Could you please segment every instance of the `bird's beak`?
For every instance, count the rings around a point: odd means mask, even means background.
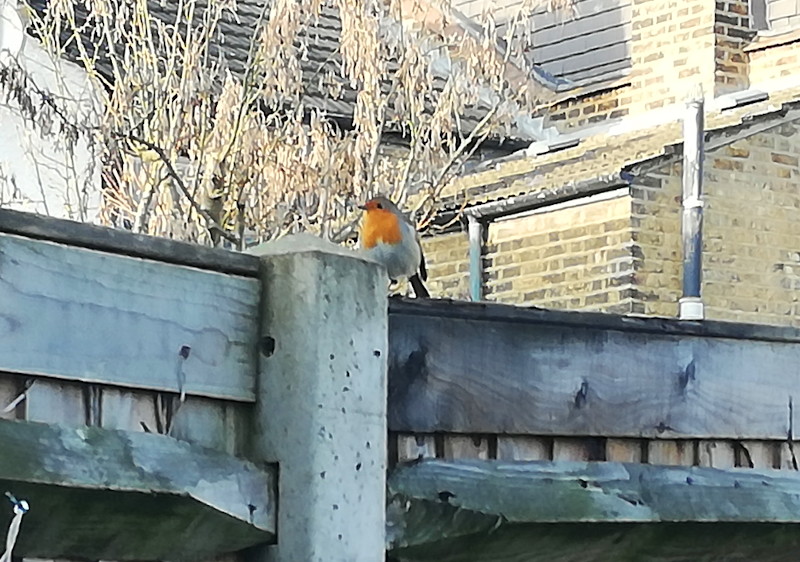
[[[366,210],[367,208],[366,204],[360,204],[356,206],[362,210]]]

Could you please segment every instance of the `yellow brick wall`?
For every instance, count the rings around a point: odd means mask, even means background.
[[[630,196],[624,195],[613,199],[542,212],[523,217],[493,223],[489,226],[486,250],[486,299],[500,302],[554,308],[630,312],[633,300],[631,281],[632,266],[630,216]]]
[[[626,84],[621,85],[588,95],[578,95],[573,98],[566,100],[542,112],[540,116],[544,118],[545,127],[555,127],[562,132],[571,129],[597,124],[607,120],[620,119],[629,114],[633,99],[630,86]]]
[[[744,50],[754,35],[749,15],[749,0],[728,0],[717,3],[715,23],[715,77],[716,85],[714,93],[718,94],[745,89],[749,86],[748,59]]]
[[[735,143],[707,155],[705,163],[704,192],[705,207],[704,212],[703,295],[708,319],[800,326],[798,299],[800,292],[800,170],[798,166],[800,139],[797,126],[783,126],[777,129]],[[681,166],[677,164],[650,176],[653,186],[635,186],[633,193],[634,238],[642,258],[637,264],[636,279],[646,314],[676,316],[681,290],[680,205],[681,183]]]
[[[672,0],[634,0],[631,49],[633,70],[631,77],[635,92],[632,113],[653,109],[684,100],[699,82],[705,91],[710,92],[714,89],[715,2],[706,0],[686,0],[679,2]]]
[[[756,49],[749,52],[749,61],[750,83],[756,85],[762,82],[800,74],[800,36],[787,43],[781,43],[766,47]]]
[[[424,237],[422,241],[428,270],[428,281],[427,285],[432,296],[438,298],[450,298],[464,300],[470,300],[469,279],[469,247],[468,236],[466,232],[454,232],[435,236]]]
[[[780,76],[799,70],[797,55],[784,51],[777,55],[773,49],[751,53],[757,59],[765,59],[754,71],[756,76],[750,76],[750,58],[746,50],[755,34],[751,29],[748,0],[727,0],[720,2],[705,0],[635,0],[632,12],[631,62],[632,68],[629,76],[603,91],[577,95],[541,112],[545,125],[565,131],[662,108],[681,103],[700,86],[708,96],[744,89],[770,72]],[[782,70],[769,69],[777,64]]]
[[[588,310],[676,317],[681,293],[681,163],[674,163],[637,179],[629,194],[567,206],[552,206],[527,215],[489,224],[484,258],[486,299],[506,303],[560,309]],[[708,319],[800,326],[800,124],[790,124],[741,140],[706,155],[704,181],[704,222],[703,295]],[[429,266],[431,291],[436,297],[469,298],[468,238],[465,231],[424,239]]]

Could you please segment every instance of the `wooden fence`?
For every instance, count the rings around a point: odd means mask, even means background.
[[[396,560],[489,561],[657,560],[662,561],[733,560],[793,560],[800,543],[800,479],[797,472],[798,414],[794,406],[800,391],[800,329],[708,321],[699,322],[519,308],[494,304],[395,301],[390,303],[389,406],[390,450],[397,467],[390,476],[389,541]]]
[[[19,557],[121,560],[202,559],[251,548],[274,561],[384,558],[386,295],[379,267],[304,237],[257,249],[261,256],[240,254],[0,209],[0,417],[0,482],[12,495],[30,502],[14,551]],[[7,529],[12,513],[11,504],[0,511],[0,526]]]
[[[383,271],[348,252],[303,235],[257,249],[259,255],[239,254],[0,210],[0,489],[30,501],[14,554],[25,557],[136,560],[231,558],[283,561],[433,561],[746,560],[793,561],[800,542],[800,478],[797,474],[795,401],[800,394],[800,331],[788,328],[526,309],[491,304],[389,299],[388,311]],[[0,526],[7,527],[12,515],[11,504],[0,510]]]

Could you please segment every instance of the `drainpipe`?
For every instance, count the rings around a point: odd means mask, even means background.
[[[683,293],[679,303],[679,318],[689,320],[702,320],[704,316],[704,305],[701,298],[702,272],[702,226],[703,204],[701,199],[702,189],[704,150],[704,103],[702,97],[688,102],[684,120],[683,165],[682,238],[683,254]]]
[[[467,216],[468,222],[469,244],[469,271],[470,293],[471,300],[477,302],[483,299],[483,267],[482,263],[483,253],[483,225],[477,217],[471,214]]]

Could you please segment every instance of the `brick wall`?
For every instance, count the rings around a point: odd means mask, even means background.
[[[469,279],[469,247],[468,236],[466,232],[454,232],[446,234],[423,238],[423,249],[425,253],[429,279],[427,284],[432,296],[439,298],[450,298],[464,300],[470,300]]]
[[[631,25],[631,73],[628,79],[605,91],[577,96],[549,109],[543,114],[546,126],[553,126],[562,131],[586,126],[683,103],[689,95],[694,95],[699,85],[708,96],[747,88],[749,84],[748,73],[748,58],[745,49],[753,35],[748,12],[748,0],[680,0],[634,0]]]
[[[791,40],[784,42],[774,40],[769,44],[763,46],[756,44],[749,50],[749,67],[750,83],[756,85],[771,80],[800,75],[800,36],[796,36]]]
[[[715,2],[707,0],[635,0],[633,14],[632,54],[633,72],[631,77],[635,91],[634,102],[635,112],[658,108],[682,101],[701,83],[705,92],[712,92],[714,84],[714,36]]]
[[[673,163],[637,179],[628,194],[619,194],[607,199],[587,199],[585,203],[549,207],[528,215],[490,223],[485,251],[486,300],[561,309],[593,310],[675,317],[681,292],[681,163]],[[706,155],[704,183],[704,226],[703,295],[708,319],[800,326],[800,206],[800,123],[784,125],[718,149]],[[465,299],[469,296],[467,233],[459,232],[425,240],[433,295]]]
[[[536,213],[528,216],[492,223],[489,228],[486,252],[487,276],[486,299],[500,302],[540,306],[550,308],[598,310],[613,312],[631,312],[633,299],[631,280],[633,257],[631,252],[630,197],[625,195],[612,199]]]
[[[609,120],[620,119],[629,114],[633,99],[630,86],[624,85],[588,95],[579,95],[571,99],[566,100],[553,107],[549,108],[540,115],[544,118],[545,127],[555,127],[561,131],[597,124]]]
[[[754,35],[749,14],[749,0],[725,0],[716,3],[715,38],[715,94],[719,94],[749,88],[748,57],[744,50]]]
[[[708,318],[772,324],[800,326],[798,300],[800,289],[800,183],[798,126],[788,125],[732,144],[708,155],[705,164],[704,191],[705,208],[704,213],[703,296]],[[681,292],[680,205],[681,183],[681,165],[676,164],[649,176],[649,185],[638,185],[632,190],[634,237],[642,259],[636,263],[636,277],[644,313],[649,314],[675,316]]]

